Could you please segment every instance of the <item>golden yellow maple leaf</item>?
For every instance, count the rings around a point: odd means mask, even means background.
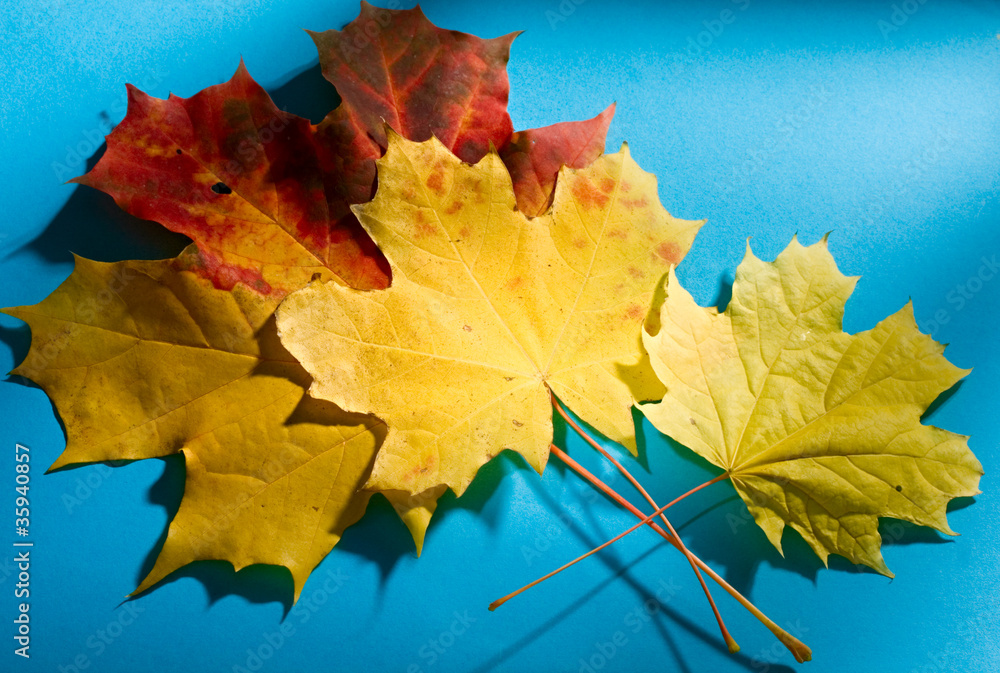
[[[394,489],[433,500],[448,487],[461,495],[482,465],[506,448],[520,453],[535,470],[543,470],[552,436],[551,391],[601,433],[635,451],[631,400],[658,397],[663,391],[644,358],[638,331],[662,274],[686,254],[701,223],[672,218],[659,203],[655,178],[638,167],[625,148],[582,169],[560,171],[551,211],[531,220],[517,210],[508,172],[494,151],[474,166],[462,163],[434,138],[420,144],[390,133],[389,149],[378,165],[378,191],[373,202],[354,208],[361,222],[390,262],[394,279],[389,289],[365,292],[319,281],[288,296],[277,311],[281,341],[315,379],[309,393],[349,410],[377,415],[388,423],[388,436],[378,455],[368,487],[379,490]]]
[[[54,293],[37,305],[4,310],[30,324],[33,344],[25,361],[13,372],[36,381],[52,399],[66,427],[67,447],[52,468],[87,462],[142,459],[184,452],[187,473],[183,500],[154,566],[136,591],[144,591],[174,570],[195,560],[228,560],[238,569],[254,563],[281,565],[291,570],[296,600],[310,572],[340,539],[342,531],[362,517],[371,493],[358,491],[368,476],[385,425],[376,419],[343,412],[330,403],[305,396],[310,377],[279,343],[272,318],[275,302],[239,284],[230,292],[214,288],[209,281],[177,268],[173,260],[103,263],[77,257],[75,271]]]
[[[653,366],[668,391],[661,402],[638,407],[658,429],[728,472],[736,489],[771,542],[781,551],[781,536],[786,525],[795,529],[825,562],[832,552],[891,576],[881,556],[877,517],[891,517],[933,527],[950,535],[945,509],[951,498],[975,495],[982,469],[961,435],[921,424],[921,415],[933,400],[969,373],[946,361],[942,346],[918,330],[910,304],[868,331],[849,336],[841,330],[844,308],[857,280],[840,274],[824,240],[806,248],[795,240],[770,264],[757,259],[749,249],[736,274],[731,301],[724,312],[698,306],[670,272],[660,313],[652,316],[642,336]]]

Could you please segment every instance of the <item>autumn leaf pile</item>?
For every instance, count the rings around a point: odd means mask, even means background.
[[[928,404],[967,373],[944,360],[942,347],[918,331],[908,306],[862,335],[844,334],[840,320],[854,281],[839,273],[824,243],[791,246],[771,264],[746,254],[725,312],[698,307],[674,274],[702,223],[673,218],[659,202],[656,179],[636,165],[628,152],[602,153],[613,106],[589,120],[515,132],[507,112],[507,60],[514,35],[486,40],[433,26],[419,10],[389,11],[363,4],[360,16],[341,31],[312,32],[324,73],[343,101],[318,125],[278,109],[241,64],[232,80],[187,98],[156,99],[130,87],[128,115],[108,137],[106,155],[78,182],[108,193],[124,211],[190,237],[192,244],[173,260],[102,263],[79,258],[70,279],[36,306],[5,309],[31,325],[33,346],[16,373],[36,381],[49,394],[65,424],[68,446],[53,466],[184,454],[185,494],[155,565],[136,591],[145,591],[178,568],[196,560],[225,559],[237,569],[260,562],[289,568],[297,598],[309,575],[378,492],[392,503],[420,548],[438,498],[449,488],[461,495],[484,464],[506,449],[516,452],[541,473],[550,454],[553,395],[599,433],[635,452],[634,405],[659,429],[723,469],[776,548],[786,525],[794,528],[824,560],[832,552],[888,573],[879,551],[878,516],[891,516],[950,532],[944,512],[950,498],[975,494],[981,469],[962,437],[919,422]]]
[[[436,142],[439,163],[502,161],[511,210],[534,215],[548,209],[560,166],[583,167],[601,155],[613,107],[593,119],[515,133],[506,110],[508,91],[506,65],[514,35],[487,40],[433,26],[419,10],[390,11],[363,4],[360,17],[340,31],[313,33],[325,77],[336,86],[343,102],[318,125],[278,109],[241,64],[231,80],[188,98],[155,99],[129,86],[129,113],[107,138],[107,151],[92,171],[75,181],[108,192],[123,210],[189,236],[194,242],[175,259],[105,264],[79,258],[72,276],[40,305],[8,310],[33,328],[32,350],[15,372],[39,383],[53,399],[67,430],[67,448],[52,468],[87,462],[151,458],[183,452],[186,466],[185,494],[155,565],[136,591],[142,592],[179,567],[196,560],[223,559],[238,569],[257,562],[289,567],[297,597],[311,571],[337,542],[343,530],[360,518],[373,491],[381,492],[394,504],[420,547],[441,486],[424,493],[399,486],[365,487],[386,432],[384,419],[356,414],[306,394],[312,378],[279,340],[273,315],[281,299],[315,279],[365,291],[388,287],[390,267],[350,207],[372,200],[377,161],[397,132],[419,143]]]

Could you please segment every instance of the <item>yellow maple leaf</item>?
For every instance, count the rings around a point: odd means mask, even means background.
[[[376,459],[368,488],[395,489],[433,500],[448,487],[461,495],[482,465],[506,448],[518,452],[539,472],[544,468],[552,436],[550,390],[599,432],[635,451],[631,399],[656,399],[663,392],[643,355],[638,331],[662,274],[686,254],[701,223],[672,218],[659,203],[655,177],[639,169],[626,150],[599,158],[586,169],[560,171],[551,211],[531,220],[516,209],[509,173],[494,151],[475,165],[463,164],[435,139],[416,144],[391,133],[388,151],[378,164],[378,191],[372,203],[354,207],[359,219],[390,262],[394,279],[389,289],[365,292],[319,281],[287,297],[277,311],[281,341],[315,379],[309,393],[349,410],[377,415],[388,423],[388,435]]]
[[[136,591],[144,591],[174,570],[194,560],[228,560],[238,569],[254,563],[281,565],[291,570],[296,600],[310,572],[340,539],[342,531],[362,516],[371,493],[358,491],[367,477],[385,426],[376,419],[343,412],[331,404],[305,396],[310,377],[279,343],[272,318],[275,302],[239,284],[230,292],[214,288],[209,281],[177,268],[173,260],[100,263],[77,257],[75,271],[54,293],[37,305],[3,310],[30,324],[33,344],[25,361],[12,372],[36,381],[54,401],[66,428],[68,446],[52,468],[87,462],[142,459],[184,452],[187,474],[184,496],[155,565]]]
[[[844,308],[857,280],[840,274],[824,240],[806,248],[794,240],[772,264],[759,260],[748,250],[736,273],[731,302],[723,313],[698,306],[670,272],[662,308],[648,323],[643,336],[653,367],[668,391],[661,402],[638,406],[655,427],[727,471],[735,488],[770,541],[781,551],[781,537],[786,524],[796,530],[825,562],[832,552],[891,576],[881,556],[877,517],[891,517],[933,527],[950,535],[945,509],[951,498],[975,495],[982,470],[963,436],[920,423],[921,415],[933,400],[968,374],[945,360],[942,346],[918,330],[909,304],[868,331],[849,336],[841,330]]]

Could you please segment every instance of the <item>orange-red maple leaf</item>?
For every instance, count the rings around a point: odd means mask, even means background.
[[[384,152],[386,123],[414,141],[435,136],[467,163],[480,160],[493,144],[508,163],[520,207],[528,214],[539,214],[548,207],[559,166],[583,167],[602,153],[613,106],[591,120],[551,126],[515,134],[506,108],[509,87],[505,68],[514,34],[488,40],[436,27],[418,9],[398,11],[377,9],[363,2],[360,16],[343,30],[314,34],[327,77],[335,83],[344,101],[318,125],[277,108],[263,88],[252,79],[242,64],[232,79],[187,98],[155,99],[130,86],[128,115],[108,137],[108,150],[91,172],[75,181],[106,191],[125,211],[191,237],[196,245],[183,256],[189,266],[226,290],[241,282],[278,299],[316,275],[362,289],[384,288],[390,283],[388,266],[349,208],[370,200],[375,186],[375,160]]]

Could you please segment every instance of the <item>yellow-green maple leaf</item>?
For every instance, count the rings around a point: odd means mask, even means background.
[[[310,393],[349,410],[377,415],[388,423],[388,437],[378,454],[368,488],[395,489],[433,499],[448,486],[461,495],[482,465],[506,448],[520,453],[535,470],[543,470],[552,436],[550,390],[597,430],[635,451],[632,398],[651,399],[663,391],[644,358],[638,331],[660,277],[686,253],[701,223],[672,218],[659,203],[655,178],[637,167],[625,147],[583,169],[560,171],[551,211],[531,220],[516,209],[510,177],[495,151],[475,165],[463,164],[435,139],[416,144],[390,133],[389,149],[378,165],[378,191],[373,202],[354,208],[361,222],[391,263],[394,283],[386,290],[366,292],[318,282],[288,296],[278,309],[278,327],[283,343],[315,378]]]
[[[731,302],[723,313],[697,305],[671,271],[659,315],[653,315],[642,336],[654,369],[668,390],[661,403],[639,405],[654,426],[728,472],[735,487],[759,525],[780,552],[784,526],[793,527],[825,562],[832,552],[891,576],[881,556],[877,517],[894,517],[953,534],[947,523],[946,504],[954,497],[975,495],[982,470],[963,436],[919,422],[929,403],[968,374],[945,360],[942,346],[918,330],[909,304],[868,331],[853,335],[842,332],[843,308],[857,280],[840,274],[824,241],[805,248],[795,240],[772,264],[757,259],[749,250],[737,271]]]
[[[296,599],[311,571],[338,541],[343,530],[361,517],[372,493],[361,491],[385,426],[376,419],[345,413],[330,404],[304,395],[311,378],[279,343],[272,318],[275,302],[238,284],[231,292],[214,288],[209,281],[177,268],[173,260],[100,263],[77,257],[75,271],[54,293],[37,305],[4,310],[30,324],[33,344],[25,361],[13,372],[36,381],[52,399],[66,427],[67,447],[52,468],[87,462],[142,459],[184,452],[187,474],[184,496],[155,565],[136,591],[143,591],[179,567],[196,560],[228,560],[238,569],[254,563],[281,565],[291,570]]]

